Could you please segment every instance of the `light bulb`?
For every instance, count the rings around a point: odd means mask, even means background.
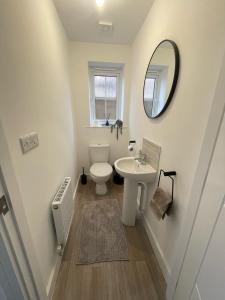
[[[96,2],[97,6],[102,7],[104,4],[104,0],[96,0]]]

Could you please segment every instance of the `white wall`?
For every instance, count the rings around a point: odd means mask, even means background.
[[[0,115],[8,143],[11,156],[22,198],[37,257],[39,262],[44,283],[47,286],[51,273],[54,268],[57,259],[55,235],[53,230],[50,207],[52,199],[59,185],[65,176],[72,176],[73,189],[77,178],[75,142],[69,81],[66,39],[51,1],[7,0],[9,1],[1,1],[0,18]],[[39,134],[39,147],[23,155],[20,148],[19,136],[33,131]]]
[[[159,223],[148,206],[146,214],[152,232],[158,244],[158,249],[161,253],[168,274],[171,270],[176,243],[184,217],[196,167],[212,99],[225,45],[225,4],[223,0],[219,0],[215,3],[211,1],[156,0],[142,28],[134,41],[132,50],[131,93],[130,116],[130,138],[136,139],[141,143],[142,137],[145,136],[162,147],[160,167],[166,170],[177,170],[177,175],[175,186],[175,206],[172,216],[168,217]],[[158,119],[152,121],[146,117],[142,103],[143,82],[149,60],[156,46],[162,39],[173,39],[177,44],[180,52],[181,60],[180,76],[173,100],[165,114]],[[166,189],[170,190],[170,186],[166,184]]]
[[[128,128],[124,128],[122,136],[119,136],[119,140],[117,141],[115,131],[112,135],[109,128],[90,128],[89,111],[89,86],[88,63],[89,61],[100,62],[121,63],[125,64],[124,73],[124,101],[125,105],[124,114],[124,122],[127,127],[127,117],[129,106],[129,91],[130,71],[129,67],[131,47],[129,46],[87,43],[76,42],[72,42],[69,44],[70,52],[71,85],[73,90],[74,102],[74,107],[76,114],[79,144],[78,142],[79,172],[82,166],[86,166],[86,171],[89,171],[89,164],[88,145],[91,143],[109,143],[111,147],[110,163],[113,163],[118,158],[127,155],[128,133]]]

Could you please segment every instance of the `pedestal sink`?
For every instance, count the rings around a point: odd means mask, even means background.
[[[120,175],[124,177],[124,194],[122,214],[122,221],[124,225],[130,226],[134,226],[136,217],[137,207],[137,201],[138,183],[143,182],[149,184],[154,182],[157,172],[150,164],[146,163],[147,164],[142,164],[136,161],[134,157],[126,157],[117,160],[114,165],[116,170]]]

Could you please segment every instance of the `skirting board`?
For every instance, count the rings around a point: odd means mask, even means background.
[[[55,264],[53,268],[49,277],[48,283],[46,288],[46,292],[49,300],[51,300],[53,296],[54,291],[60,267],[62,259],[62,256],[57,255],[56,263]],[[73,200],[75,201],[76,196],[78,187],[79,185],[80,180],[80,176],[79,174],[78,178],[73,195]]]
[[[81,174],[79,174],[78,177],[77,181],[73,195],[73,196],[74,202],[76,197],[78,187],[79,185]]]
[[[167,263],[164,256],[160,246],[155,235],[152,230],[150,225],[147,219],[143,214],[141,217],[141,219],[142,223],[146,231],[151,244],[155,255],[157,259],[161,269],[166,282],[168,282],[171,272],[170,268]]]
[[[51,300],[53,296],[55,286],[59,271],[61,265],[62,257],[62,256],[57,255],[56,262],[53,268],[49,277],[49,280],[46,288],[46,292],[49,300]]]

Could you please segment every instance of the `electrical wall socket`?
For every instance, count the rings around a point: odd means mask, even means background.
[[[38,146],[39,145],[38,134],[34,132],[32,133],[31,133],[27,135],[21,136],[20,139],[21,148],[23,153],[25,153]]]

